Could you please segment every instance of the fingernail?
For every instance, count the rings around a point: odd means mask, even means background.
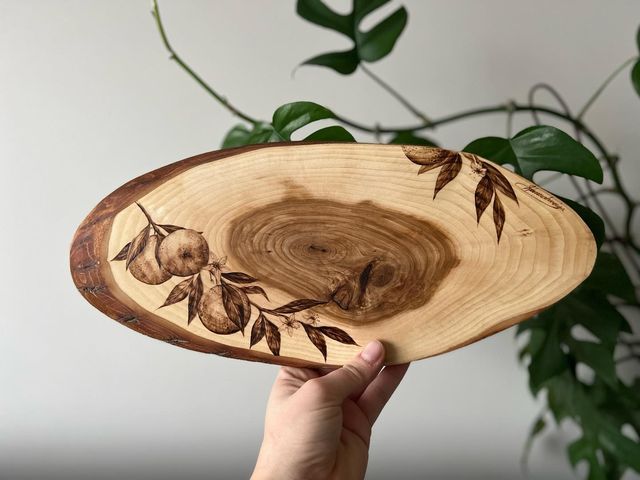
[[[381,360],[384,352],[384,348],[381,342],[376,340],[371,342],[367,344],[363,350],[360,355],[366,362],[372,364],[376,363]]]

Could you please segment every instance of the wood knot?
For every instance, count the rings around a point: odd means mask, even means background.
[[[367,202],[351,204],[322,199],[291,197],[244,213],[231,222],[226,248],[241,268],[295,298],[314,298],[332,300],[323,310],[339,322],[352,323],[374,322],[423,305],[429,301],[445,277],[459,262],[453,244],[444,231],[431,222]]]

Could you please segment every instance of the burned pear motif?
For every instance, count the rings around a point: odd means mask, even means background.
[[[151,285],[160,285],[173,276],[159,264],[156,256],[158,244],[160,240],[158,235],[151,235],[148,239],[143,249],[131,262],[129,266],[129,270],[133,277],[142,282]]]
[[[225,309],[222,287],[218,285],[211,288],[203,295],[198,307],[198,315],[201,321],[206,328],[214,333],[225,335],[232,334],[240,331],[240,327],[231,321]]]
[[[184,277],[196,274],[207,265],[209,258],[209,247],[204,237],[199,233],[194,230],[186,229],[181,229],[173,232],[163,239],[158,249],[158,258],[163,268],[173,275]]]
[[[293,329],[302,325],[305,331],[313,327],[314,334],[308,337],[326,360],[327,348],[324,337],[343,344],[358,345],[352,337],[340,328],[325,326],[315,328],[295,317],[295,313],[325,305],[330,301],[302,298],[272,309],[261,306],[249,299],[249,295],[258,295],[269,301],[266,291],[258,285],[250,285],[259,282],[254,276],[238,271],[227,271],[226,257],[220,258],[209,250],[208,243],[201,233],[175,225],[156,223],[144,207],[137,203],[149,223],[113,257],[111,261],[126,261],[125,266],[137,280],[152,285],[163,283],[173,276],[188,277],[174,285],[160,309],[187,300],[187,326],[197,317],[208,330],[218,335],[230,335],[239,332],[243,335],[254,311],[258,313],[251,330],[249,349],[264,338],[271,353],[277,357],[280,353],[281,339],[280,328]],[[315,325],[319,319],[314,312],[309,321]],[[203,278],[208,272],[210,286],[205,286]],[[150,236],[150,230],[156,233]]]

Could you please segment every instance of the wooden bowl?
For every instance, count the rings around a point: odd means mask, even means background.
[[[249,360],[300,366],[342,365],[371,339],[380,339],[387,348],[386,364],[402,363],[439,354],[468,344],[522,321],[562,298],[588,276],[595,262],[596,246],[592,234],[576,213],[544,189],[508,170],[469,153],[414,146],[322,143],[286,143],[253,146],[207,153],[160,168],[128,182],[100,202],[77,229],[71,249],[71,272],[77,288],[90,303],[112,318],[134,330],[181,347]]]

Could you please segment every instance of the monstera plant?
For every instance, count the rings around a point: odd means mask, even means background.
[[[640,359],[640,343],[631,328],[630,319],[638,314],[637,282],[640,277],[640,246],[634,230],[634,217],[638,204],[625,187],[619,169],[620,161],[585,121],[586,114],[613,78],[622,73],[630,74],[632,86],[640,97],[640,61],[638,55],[625,61],[609,75],[583,106],[575,114],[553,87],[539,82],[530,89],[527,103],[513,102],[470,109],[438,118],[429,118],[386,82],[371,71],[368,66],[390,54],[407,24],[408,11],[402,6],[366,31],[362,26],[363,20],[390,0],[353,0],[351,13],[337,13],[320,0],[298,0],[296,7],[298,16],[317,26],[332,30],[346,37],[352,46],[348,50],[319,53],[302,62],[302,66],[313,65],[331,69],[343,76],[360,70],[401,103],[417,119],[415,125],[398,127],[364,123],[346,118],[338,113],[336,106],[329,108],[310,101],[297,101],[277,107],[270,120],[257,118],[238,109],[197,74],[172,48],[162,23],[157,3],[153,3],[152,13],[164,44],[172,59],[209,94],[241,122],[229,130],[222,144],[223,148],[269,142],[290,141],[297,130],[320,120],[331,120],[335,125],[322,128],[299,140],[332,141],[355,141],[351,132],[367,132],[383,143],[437,146],[436,142],[423,134],[437,127],[464,119],[498,113],[506,115],[509,137],[485,137],[471,140],[463,150],[511,167],[522,176],[532,180],[537,172],[555,172],[550,178],[566,176],[576,194],[563,200],[579,214],[592,231],[599,248],[596,264],[589,278],[565,298],[533,318],[519,325],[516,332],[522,346],[517,357],[527,365],[531,394],[544,398],[544,408],[533,422],[525,448],[524,462],[533,439],[544,431],[548,423],[574,422],[581,434],[567,448],[568,460],[574,468],[585,462],[588,479],[618,479],[627,471],[640,472],[640,378],[632,373],[638,369],[619,367],[632,363],[636,368]],[[623,225],[618,225],[602,203],[606,196],[618,197],[623,207]],[[526,115],[532,126],[514,134],[509,131],[514,115]],[[554,106],[544,105],[536,101],[536,94],[542,90],[554,97]],[[565,125],[566,132],[556,127],[542,124],[544,117]],[[634,41],[640,50],[639,30]]]

